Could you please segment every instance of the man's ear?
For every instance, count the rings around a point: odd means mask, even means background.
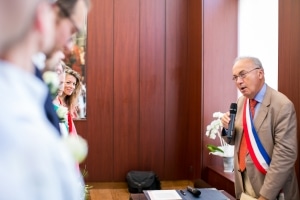
[[[35,30],[37,30],[39,32],[44,33],[46,28],[45,28],[47,20],[47,12],[49,12],[49,5],[46,4],[49,4],[43,1],[37,5],[35,13],[35,18],[34,22]]]
[[[264,70],[263,69],[259,69],[259,78],[263,78],[264,76]]]
[[[45,53],[47,53],[52,49],[55,39],[55,16],[53,8],[51,4],[50,4],[46,1],[42,1],[36,6],[34,25],[34,29],[40,42],[39,46],[39,50]]]

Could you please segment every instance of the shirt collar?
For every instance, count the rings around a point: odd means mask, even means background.
[[[259,92],[258,92],[254,99],[258,102],[261,103],[262,103],[264,96],[266,92],[266,88],[267,88],[265,83]]]

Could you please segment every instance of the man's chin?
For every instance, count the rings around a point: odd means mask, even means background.
[[[47,58],[49,58],[53,56],[56,52],[61,51],[62,51],[62,48],[59,48],[55,46],[50,49],[45,53]]]

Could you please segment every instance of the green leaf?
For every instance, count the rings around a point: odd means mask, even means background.
[[[224,153],[224,151],[216,146],[214,145],[208,144],[207,147],[210,152],[220,152]]]

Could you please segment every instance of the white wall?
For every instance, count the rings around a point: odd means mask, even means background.
[[[238,56],[253,56],[259,58],[261,61],[265,71],[266,83],[270,86],[277,90],[278,88],[278,0],[239,0],[238,35]]]

